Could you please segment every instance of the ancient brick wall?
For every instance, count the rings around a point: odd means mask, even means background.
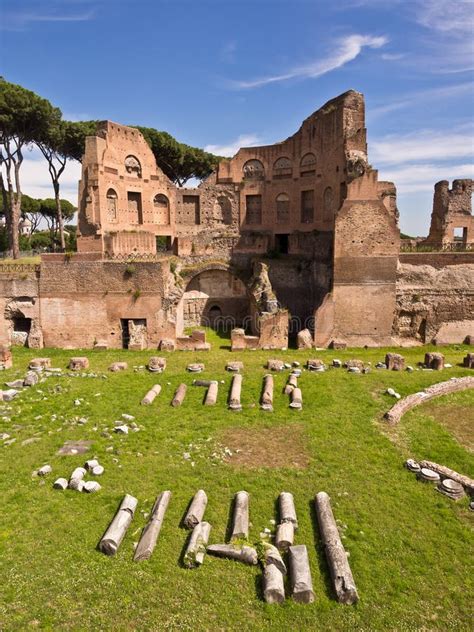
[[[426,243],[440,246],[457,240],[465,245],[474,243],[474,218],[472,214],[472,187],[473,181],[469,179],[459,179],[453,181],[452,189],[449,188],[449,182],[445,180],[435,183],[430,231]]]

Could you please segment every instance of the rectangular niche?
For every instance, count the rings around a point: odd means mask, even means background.
[[[253,225],[260,225],[262,222],[262,195],[246,195],[246,224]]]
[[[128,207],[129,217],[129,223],[134,224],[143,224],[143,220],[142,201],[140,192],[133,192],[129,191],[127,194]]]
[[[180,208],[178,208],[178,223],[189,225],[200,225],[200,197],[197,195],[183,195],[182,203]]]

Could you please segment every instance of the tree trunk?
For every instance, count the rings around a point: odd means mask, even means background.
[[[61,206],[60,197],[60,190],[58,181],[53,180],[53,185],[55,196],[56,207],[57,217],[57,222],[59,230],[60,242],[60,246],[61,252],[65,252],[65,244],[64,225]]]
[[[204,515],[208,500],[205,491],[201,489],[196,493],[185,517],[184,522],[185,527],[189,529],[193,529],[198,523],[202,521]]]
[[[126,493],[121,503],[117,512],[101,540],[98,547],[101,551],[107,555],[115,555],[121,543],[132,520],[138,503],[137,499]]]
[[[206,522],[199,522],[194,528],[189,541],[183,560],[185,566],[192,568],[200,565],[203,563],[210,532],[211,530],[211,525]]]
[[[319,527],[325,550],[327,560],[337,598],[340,603],[351,604],[358,602],[358,595],[350,567],[348,561],[347,554],[342,544],[332,510],[329,495],[325,492],[321,492],[316,495],[315,504]]]
[[[134,561],[139,561],[148,560],[151,556],[155,547],[163,522],[165,513],[171,497],[171,491],[163,491],[157,498],[153,507],[150,518],[142,533],[134,555]]]
[[[292,595],[293,599],[299,603],[312,603],[315,598],[313,590],[312,579],[310,569],[307,549],[305,545],[290,546],[289,552],[290,572]]]
[[[245,491],[240,491],[235,496],[234,502],[233,523],[233,528],[231,536],[231,540],[242,539],[248,539],[249,531],[249,494]]]

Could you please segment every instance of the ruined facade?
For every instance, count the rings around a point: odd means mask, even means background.
[[[469,179],[459,179],[453,181],[452,189],[449,188],[449,182],[444,180],[435,184],[430,231],[425,243],[433,246],[444,247],[449,244],[466,246],[474,244],[474,217],[472,213],[472,189],[473,181]]]
[[[184,337],[184,328],[205,325],[234,331],[231,343],[237,348],[282,348],[288,345],[288,336],[308,327],[314,334],[314,345],[387,345],[399,342],[416,343],[443,337],[460,341],[472,332],[472,296],[474,265],[467,252],[454,262],[439,258],[447,253],[424,253],[401,255],[395,184],[379,180],[368,159],[363,95],[352,90],[334,99],[306,119],[294,135],[275,145],[240,149],[232,159],[222,161],[214,172],[196,188],[178,188],[157,166],[152,152],[139,131],[107,121],[100,125],[96,136],[87,139],[79,191],[78,253],[72,256],[43,255],[41,265],[22,274],[0,268],[1,297],[4,317],[0,333],[0,344],[23,343],[32,346],[162,348],[207,348],[199,336]],[[451,192],[446,182],[437,184],[430,240],[453,240],[452,227],[465,226],[465,241],[472,240],[472,217],[467,202],[471,181],[455,181]],[[450,293],[436,292],[436,283],[445,284]]]

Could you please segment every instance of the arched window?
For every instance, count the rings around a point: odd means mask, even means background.
[[[169,225],[170,221],[169,204],[169,199],[163,194],[156,194],[153,201],[154,211],[154,223],[162,225]]]
[[[215,221],[221,223],[228,225],[232,223],[232,204],[230,199],[224,196],[219,196],[216,201],[214,205],[214,211],[213,216]]]
[[[125,160],[125,167],[128,174],[135,177],[141,177],[141,166],[139,161],[134,155],[128,155]]]
[[[290,159],[286,157],[279,157],[275,162],[273,166],[273,179],[281,179],[290,178],[292,175],[292,163]]]
[[[116,192],[113,188],[109,188],[106,195],[107,203],[107,219],[112,222],[117,221],[117,201],[118,197]]]
[[[324,220],[328,220],[332,219],[334,211],[333,204],[334,206],[334,200],[333,191],[331,187],[327,187],[324,192],[323,197],[323,216]]]
[[[244,179],[262,180],[265,176],[265,172],[263,164],[259,160],[255,159],[251,159],[244,164],[243,169]]]
[[[310,175],[314,175],[316,170],[316,156],[312,153],[306,153],[302,158],[300,164],[300,175],[303,176]]]
[[[277,223],[285,224],[289,222],[290,216],[290,201],[289,196],[285,193],[280,193],[276,198],[276,219]]]

